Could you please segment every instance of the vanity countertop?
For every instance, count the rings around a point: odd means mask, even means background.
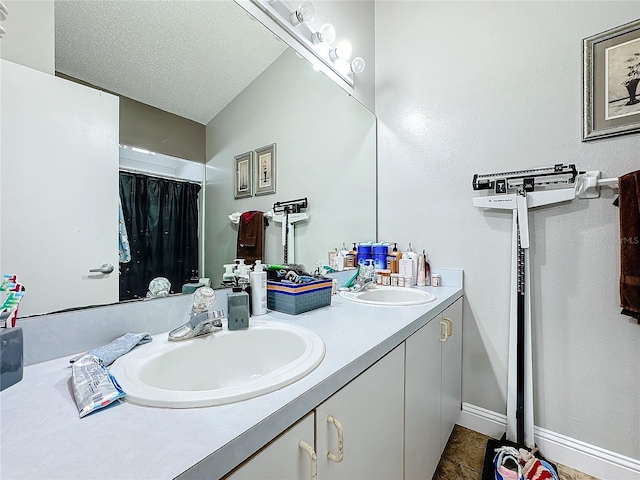
[[[402,342],[419,328],[462,296],[462,272],[450,270],[445,287],[424,287],[438,297],[435,301],[423,305],[398,307],[362,305],[334,296],[330,306],[295,316],[271,311],[261,319],[295,323],[316,332],[326,344],[325,358],[315,370],[300,380],[275,392],[232,404],[205,408],[183,409],[148,408],[120,402],[80,419],[71,389],[69,360],[72,355],[24,367],[24,380],[0,393],[1,431],[0,478],[5,479],[87,479],[128,478],[132,479],[217,478],[226,474]],[[194,365],[194,368],[209,369],[224,368],[224,365]]]

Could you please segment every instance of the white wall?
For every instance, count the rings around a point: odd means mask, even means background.
[[[0,41],[0,58],[51,74],[55,73],[54,24],[54,0],[19,1],[13,0],[5,0],[4,3],[9,13],[6,20],[1,25],[7,32]]]
[[[269,211],[274,203],[308,197],[310,219],[295,226],[295,261],[312,270],[318,260],[326,260],[330,249],[346,242],[369,240],[375,238],[375,116],[321,73],[314,71],[306,60],[298,58],[292,50],[288,50],[267,69],[207,125],[206,210],[205,272],[216,286],[220,283],[224,263],[233,263],[236,253],[237,227],[229,221],[228,214],[252,210]],[[233,190],[234,157],[273,143],[277,143],[277,193],[235,200]],[[265,261],[270,264],[283,262],[280,225],[272,221],[265,235]]]
[[[434,268],[460,267],[465,270],[463,401],[505,414],[511,222],[510,214],[472,208],[472,174],[576,162],[580,169],[597,169],[615,177],[639,168],[640,135],[627,136],[586,143],[581,143],[582,81],[582,39],[640,17],[640,1],[603,2],[434,2],[378,1],[376,5],[376,111],[379,121],[379,237],[397,239],[428,250]],[[536,211],[531,215],[532,298],[534,338],[535,423],[539,426],[634,458],[640,458],[640,327],[619,314],[618,280],[619,270],[618,210],[612,204],[614,193],[608,190],[600,199],[577,201]]]

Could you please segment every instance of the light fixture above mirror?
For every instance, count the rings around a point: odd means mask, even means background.
[[[309,24],[315,19],[315,9],[310,2],[303,2],[293,8],[284,0],[249,0],[280,27],[287,31],[294,38],[309,52],[342,81],[346,83],[352,90],[355,86],[355,76],[364,71],[366,63],[362,57],[357,57],[353,62],[349,62],[352,52],[351,44],[342,37],[337,45],[331,45],[337,40],[336,28],[328,23],[323,24],[316,32]]]

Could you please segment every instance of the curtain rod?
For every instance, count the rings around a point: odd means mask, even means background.
[[[119,167],[119,171],[125,173],[140,174],[151,177],[176,181],[181,182],[197,184],[197,185],[204,186],[204,181],[199,181],[186,179],[175,176],[164,174],[151,173],[143,170],[139,170],[131,168]]]

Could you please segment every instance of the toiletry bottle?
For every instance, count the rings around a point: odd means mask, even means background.
[[[263,315],[267,313],[267,274],[263,271],[263,267],[260,260],[255,261],[254,269],[250,274],[250,278],[252,301],[252,315]]]
[[[358,261],[357,250],[356,242],[353,243],[353,248],[349,253],[350,262],[350,266],[355,267],[359,266],[358,265]]]
[[[391,252],[388,253],[387,258],[387,269],[390,269],[392,273],[396,274],[399,273],[399,261],[402,257],[402,253],[398,251],[397,244],[398,243],[394,243],[394,247]]]
[[[409,243],[409,248],[407,252],[406,253],[408,256],[412,261],[412,275],[413,281],[412,285],[416,285],[417,281],[417,262],[418,258],[417,254],[413,251],[412,245],[413,244]]]
[[[425,285],[427,286],[431,286],[431,269],[427,254],[426,254],[424,250],[423,249],[423,253],[425,262]]]
[[[342,271],[344,270],[345,258],[342,254],[342,250],[341,252],[340,250],[334,258],[334,265],[332,265],[332,269],[333,268],[337,271]]]
[[[253,310],[252,309],[251,286],[249,276],[250,266],[244,264],[244,258],[238,266],[237,279],[237,284],[242,290],[248,294],[249,308],[250,315]]]
[[[328,265],[332,268],[334,268],[335,262],[335,257],[336,257],[338,253],[337,248],[335,248],[329,252],[328,257],[328,261],[329,261]]]
[[[249,327],[249,315],[250,317],[249,302],[250,296],[240,287],[234,287],[232,293],[229,293],[227,297],[228,303],[228,330],[234,330],[245,329]]]
[[[230,287],[236,284],[235,280],[234,269],[236,265],[234,264],[224,264],[225,272],[222,277],[222,282],[221,287]]]
[[[425,268],[425,258],[423,253],[418,254],[417,277],[417,285],[420,286],[424,286],[426,285]]]
[[[372,257],[374,261],[374,269],[379,270],[386,269],[387,265],[388,245],[384,243],[374,243],[372,247]]]
[[[349,251],[347,248],[345,243],[343,241],[342,247],[340,251],[341,255],[346,258],[349,253]]]
[[[408,255],[408,253],[404,253],[402,257],[399,262],[399,274],[403,276],[403,278],[408,278],[412,277],[413,263],[411,259]]]

